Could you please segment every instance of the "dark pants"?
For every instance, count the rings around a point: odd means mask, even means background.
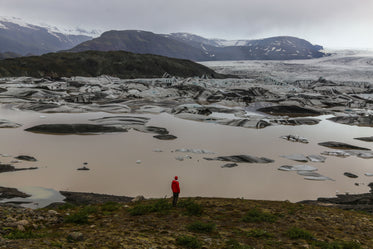
[[[178,199],[179,193],[173,193],[173,206],[175,207],[177,203]]]

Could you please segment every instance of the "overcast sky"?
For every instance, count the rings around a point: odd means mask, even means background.
[[[209,38],[238,39],[253,39],[281,35],[288,35],[300,37],[328,48],[373,48],[373,0],[0,0],[0,16],[17,17],[21,18],[25,21],[36,24],[45,23],[58,26],[77,27],[88,29],[111,30],[141,29],[158,33],[185,32],[194,33]]]

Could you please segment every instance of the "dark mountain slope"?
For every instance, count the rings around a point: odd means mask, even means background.
[[[223,76],[204,66],[188,60],[175,59],[154,55],[147,55],[137,54],[121,51],[102,52],[96,51],[84,51],[86,52],[72,53],[65,52],[57,53],[52,53],[39,56],[21,57],[19,58],[0,60],[0,77],[30,76],[35,77],[53,77],[51,78],[78,76],[86,76],[93,77],[103,75],[109,75],[121,78],[148,78],[161,77],[166,72],[171,75],[183,77],[201,76],[204,75],[215,78],[221,78]]]
[[[144,31],[128,30],[126,31],[110,31],[106,32],[100,37],[80,44],[69,51],[76,52],[88,50],[109,51],[113,51],[122,50],[137,53],[145,53],[161,55],[176,58],[188,59],[196,61],[217,60],[275,60],[302,59],[317,58],[326,55],[318,50],[322,50],[322,46],[314,45],[305,40],[294,37],[282,36],[269,38],[258,40],[250,40],[230,41],[211,39],[207,39],[196,35],[183,33],[174,33],[167,35],[156,34]],[[234,46],[229,45],[234,43]]]
[[[121,50],[134,53],[147,54],[153,54],[182,59],[199,60],[207,60],[209,57],[201,50],[171,38],[164,37],[164,36],[145,31],[129,30],[125,31],[110,31],[103,33],[100,37],[83,43],[69,50],[71,52],[77,52],[89,50],[106,51],[116,51]]]

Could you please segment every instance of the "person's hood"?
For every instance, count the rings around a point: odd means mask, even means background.
[[[177,180],[178,180],[178,176],[175,176],[174,179]]]

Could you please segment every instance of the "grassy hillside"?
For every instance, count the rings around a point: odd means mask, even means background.
[[[187,77],[207,75],[214,78],[219,78],[223,77],[212,70],[206,67],[188,60],[175,59],[161,56],[137,54],[121,51],[111,51],[107,52],[91,51],[84,51],[86,52],[72,53],[63,52],[59,53],[51,53],[40,56],[23,57],[3,60],[0,61],[0,77],[30,76],[35,77],[53,77],[51,78],[78,76],[84,76],[93,77],[103,75],[109,75],[121,78],[149,78],[160,77],[166,72],[174,76]]]
[[[2,236],[0,243],[8,248],[163,248],[232,248],[236,249],[261,248],[373,248],[373,241],[371,237],[373,230],[373,220],[371,215],[352,211],[345,211],[334,208],[272,201],[258,201],[238,199],[198,198],[186,199],[182,198],[176,208],[172,208],[170,199],[147,200],[135,203],[118,203],[112,202],[103,204],[79,206],[74,206],[67,204],[54,208],[57,212],[46,209],[19,211],[10,208],[0,207],[1,212]],[[24,226],[18,228],[7,225],[11,221],[16,224],[19,219],[27,220]]]

